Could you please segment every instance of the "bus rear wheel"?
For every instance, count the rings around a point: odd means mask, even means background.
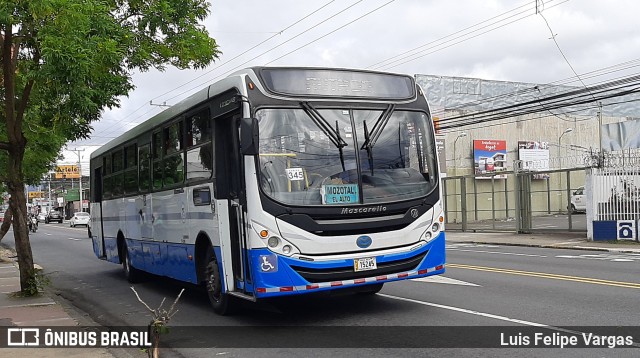
[[[227,315],[233,313],[233,305],[232,298],[227,294],[223,292],[221,275],[217,260],[212,248],[210,246],[207,250],[206,263],[204,270],[204,276],[205,280],[204,285],[210,302],[215,312],[221,315]]]

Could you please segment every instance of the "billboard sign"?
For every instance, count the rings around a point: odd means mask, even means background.
[[[541,171],[549,170],[549,149],[548,142],[526,141],[518,141],[518,155],[519,159],[522,163],[522,170]],[[549,174],[534,174],[532,179],[549,179]]]
[[[501,174],[493,175],[507,170],[506,166],[507,154],[505,140],[473,140],[474,156],[474,172],[476,176],[476,179],[492,179],[492,176],[497,179],[506,179],[506,174]]]
[[[55,174],[55,178],[58,179],[64,179],[66,178],[71,179],[76,179],[80,178],[80,174],[79,172],[78,165],[59,165],[56,167]]]

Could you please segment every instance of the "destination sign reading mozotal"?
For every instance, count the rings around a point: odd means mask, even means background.
[[[358,188],[358,184],[343,184],[335,185],[323,185],[323,193],[324,191],[323,200],[323,204],[355,204],[359,202]]]

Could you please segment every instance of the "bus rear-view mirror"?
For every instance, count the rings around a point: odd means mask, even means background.
[[[241,120],[240,127],[241,151],[243,155],[258,155],[258,139],[259,131],[258,122],[256,118],[242,118]]]

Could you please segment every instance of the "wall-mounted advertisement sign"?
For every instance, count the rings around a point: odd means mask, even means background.
[[[474,172],[476,176],[476,179],[491,179],[492,177],[496,179],[506,179],[506,174],[499,174],[499,173],[507,170],[506,162],[507,158],[506,144],[506,140],[473,140],[474,156]]]
[[[549,151],[548,142],[526,141],[518,141],[518,152],[519,160],[522,161],[522,170],[541,171],[549,170]],[[534,174],[532,179],[549,179],[549,174]]]

